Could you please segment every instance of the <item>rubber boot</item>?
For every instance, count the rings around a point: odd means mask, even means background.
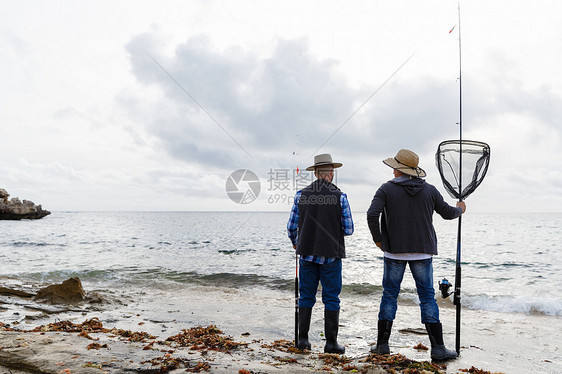
[[[312,308],[307,308],[299,307],[299,314],[298,323],[299,335],[298,348],[302,350],[306,349],[309,350],[311,349],[311,345],[308,339],[308,335],[311,321]]]
[[[325,310],[325,330],[326,344],[324,348],[324,353],[334,353],[341,354],[345,353],[345,347],[338,344],[337,339],[338,332],[339,326],[339,310],[331,311]]]
[[[442,330],[442,323],[431,323],[425,325],[428,333],[431,345],[431,359],[435,361],[440,361],[452,359],[457,358],[458,356],[457,352],[448,349],[444,346]]]
[[[377,341],[376,346],[372,346],[370,350],[371,353],[384,354],[390,354],[390,350],[388,342],[390,337],[393,321],[379,320],[378,323],[378,328]]]

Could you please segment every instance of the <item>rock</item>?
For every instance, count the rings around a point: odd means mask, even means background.
[[[24,291],[18,290],[13,289],[1,286],[0,287],[0,295],[17,296],[17,297],[26,298],[30,298],[34,296],[34,295]]]
[[[35,205],[32,201],[26,200],[20,201],[20,199],[16,197],[9,200],[9,193],[4,189],[0,189],[0,220],[10,220],[33,219],[40,219],[52,213],[42,209],[42,205]]]
[[[86,367],[87,362],[97,362],[96,351],[87,350],[88,340],[77,336],[77,334],[66,334],[46,333],[42,335],[35,333],[24,333],[12,331],[7,332],[0,332],[0,341],[3,347],[0,351],[0,365],[11,370],[19,370],[30,373],[103,373],[100,369],[92,367]],[[126,345],[122,344],[114,349],[121,348],[118,355],[110,356],[108,349],[102,357],[108,360],[118,357],[127,363],[127,359],[121,350],[128,353]],[[124,365],[110,372],[122,372],[121,369],[135,369]]]
[[[85,296],[85,292],[82,286],[80,279],[76,277],[67,280],[62,283],[49,286],[39,290],[36,295],[36,299],[41,301],[59,304],[78,302],[84,300]]]

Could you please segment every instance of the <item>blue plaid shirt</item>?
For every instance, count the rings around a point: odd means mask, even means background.
[[[299,213],[298,204],[302,193],[299,189],[295,195],[294,199],[294,203],[292,208],[287,226],[288,235],[293,245],[296,247],[298,235],[298,229]],[[346,193],[341,193],[340,202],[342,210],[341,224],[344,235],[352,235],[354,231],[354,227],[350,208]],[[321,256],[314,256],[300,256],[304,260],[320,264],[328,264],[336,260],[333,258],[328,258]]]

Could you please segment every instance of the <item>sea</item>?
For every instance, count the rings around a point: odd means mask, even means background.
[[[233,336],[248,332],[258,339],[293,339],[296,259],[286,231],[289,212],[55,212],[41,220],[0,221],[0,286],[32,291],[74,277],[79,277],[89,298],[87,302],[68,309],[55,306],[44,307],[10,296],[0,296],[0,321],[23,329],[65,318],[81,321],[94,316],[122,328],[133,328],[168,336],[194,325],[214,324]],[[562,214],[487,214],[470,212],[463,215],[461,230],[461,357],[448,365],[447,373],[474,366],[492,372],[515,373],[562,373]],[[354,357],[365,355],[376,338],[376,321],[382,289],[383,254],[372,242],[364,212],[353,212],[356,233],[346,238],[347,258],[343,260],[343,286],[340,319],[340,342],[346,345],[348,355]],[[443,299],[437,286],[445,278],[454,285],[458,235],[458,220],[446,221],[435,215],[434,224],[438,237],[438,255],[434,257],[434,280],[447,346],[453,350],[455,339],[455,308],[451,297]],[[419,360],[429,360],[429,353],[412,349],[418,343],[430,345],[420,320],[418,301],[413,280],[407,269],[399,300],[399,307],[390,342],[392,351]],[[321,350],[323,346],[323,311],[319,292],[311,329],[313,349]]]

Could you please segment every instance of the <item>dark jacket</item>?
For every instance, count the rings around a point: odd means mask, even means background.
[[[437,255],[437,240],[432,220],[433,212],[437,212],[443,219],[453,219],[459,217],[462,212],[461,208],[451,206],[445,202],[442,196],[434,186],[419,178],[398,177],[382,185],[377,191],[367,213],[367,218],[370,231],[375,242],[382,242],[382,250],[391,253],[421,253]],[[379,218],[382,213],[381,223],[379,226]]]
[[[333,258],[345,258],[345,251],[344,234],[342,230],[342,210],[340,200],[342,193],[338,187],[331,183],[323,179],[318,179],[302,190],[298,205],[299,212],[298,229],[297,254],[302,255],[308,255],[321,256]]]

